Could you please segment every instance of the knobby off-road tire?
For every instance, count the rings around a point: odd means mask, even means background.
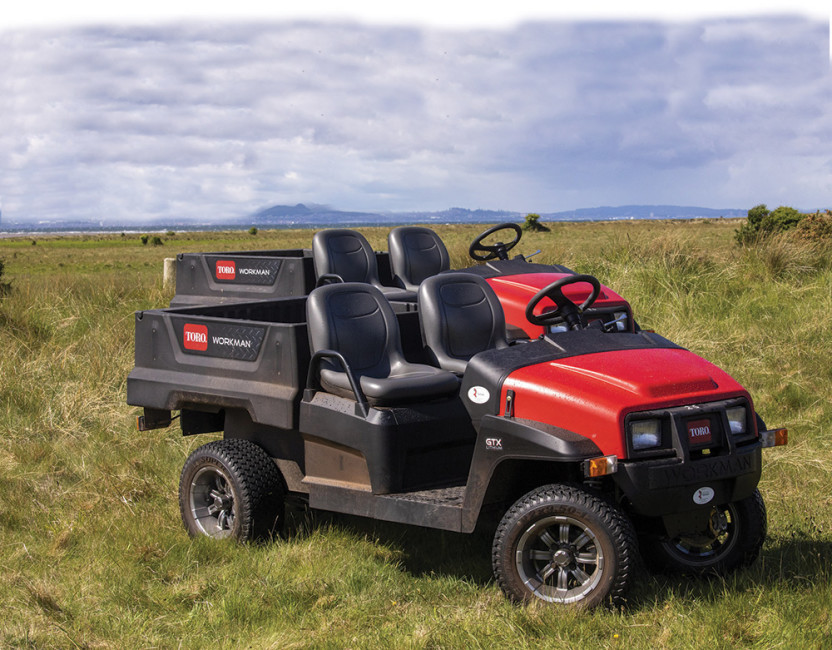
[[[526,494],[509,509],[498,526],[492,547],[492,565],[497,582],[508,597],[515,602],[541,601],[590,608],[605,603],[616,605],[622,602],[637,555],[637,542],[631,522],[617,507],[577,486],[555,484],[540,487]]]
[[[266,537],[274,533],[282,522],[286,489],[282,476],[274,462],[262,448],[249,441],[236,439],[226,439],[209,443],[194,450],[185,463],[180,477],[179,496],[180,510],[184,525],[191,536],[206,535],[213,538],[233,537],[241,542]]]
[[[710,514],[710,520],[705,530],[688,532],[671,538],[659,535],[645,538],[642,543],[646,561],[651,567],[662,571],[698,574],[714,573],[723,575],[754,562],[758,556],[767,533],[767,516],[764,501],[757,489],[746,499],[714,507]]]

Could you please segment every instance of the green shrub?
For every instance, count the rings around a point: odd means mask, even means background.
[[[258,229],[255,227],[253,225],[248,231],[249,234],[253,236],[258,234]]]
[[[151,245],[156,246],[160,246],[164,243],[160,236],[153,236],[151,240],[150,241]]]
[[[832,210],[826,210],[823,214],[819,211],[813,214],[805,215],[798,225],[796,231],[798,235],[803,239],[816,242],[832,241]]]
[[[540,215],[535,213],[526,214],[525,222],[522,226],[523,231],[536,232],[549,232],[550,228],[540,223],[539,224]]]
[[[141,235],[140,240],[142,244],[143,245],[147,245],[147,244],[149,240],[149,236],[145,234],[146,235]]]
[[[785,206],[781,206],[770,212],[765,204],[759,204],[748,211],[747,221],[735,233],[736,242],[741,245],[752,244],[759,240],[764,239],[772,235],[792,229],[799,224],[805,215],[793,208]]]

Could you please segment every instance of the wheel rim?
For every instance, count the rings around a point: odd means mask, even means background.
[[[712,509],[706,529],[697,533],[685,533],[664,542],[665,549],[681,561],[693,565],[706,565],[716,563],[736,545],[738,536],[738,516],[732,503]]]
[[[515,563],[519,576],[531,594],[544,601],[567,604],[577,602],[587,597],[601,581],[605,564],[605,558],[600,543],[591,529],[582,522],[574,518],[565,516],[552,516],[540,520],[530,525],[519,539],[515,555]]]
[[[194,476],[191,482],[190,497],[190,510],[195,524],[203,534],[213,538],[224,538],[231,535],[236,518],[236,500],[229,476],[221,469],[217,467],[202,467]]]

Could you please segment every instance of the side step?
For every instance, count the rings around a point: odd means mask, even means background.
[[[466,490],[465,485],[402,493],[377,495],[363,491],[314,484],[309,486],[309,504],[312,508],[368,517],[381,520],[421,526],[456,532],[470,532],[463,529],[462,516]]]

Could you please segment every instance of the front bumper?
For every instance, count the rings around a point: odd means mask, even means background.
[[[752,494],[760,479],[763,442],[753,420],[754,413],[749,402],[743,396],[713,402],[630,414],[625,421],[625,431],[632,420],[655,419],[662,425],[661,444],[657,449],[639,451],[629,448],[627,460],[619,461],[615,480],[632,510],[641,515],[658,516],[695,511],[744,499]],[[732,433],[727,411],[739,407],[746,408],[745,426],[740,432]]]
[[[762,446],[758,441],[733,450],[732,454],[692,460],[676,458],[630,461],[619,461],[615,480],[630,507],[638,514],[648,516],[658,516],[696,510],[743,499],[751,495],[759,482],[761,471]]]

